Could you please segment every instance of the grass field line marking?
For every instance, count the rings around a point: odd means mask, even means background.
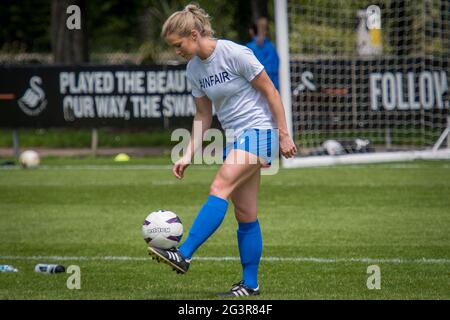
[[[174,167],[171,165],[59,165],[55,166],[47,165],[42,165],[38,168],[32,170],[97,170],[133,170],[170,170]],[[0,170],[23,170],[20,166],[16,165],[17,166],[7,166],[1,167],[0,165]],[[218,168],[207,166],[195,166],[191,166],[197,170],[213,170]]]
[[[169,170],[173,167],[169,165],[116,165],[118,166],[112,165],[61,165],[55,166],[45,165],[41,165],[40,167],[33,170],[158,170],[165,169]],[[12,166],[10,167],[0,167],[1,169],[6,170],[19,170],[23,169],[19,166]]]
[[[262,261],[273,262],[302,262],[325,263],[378,263],[401,264],[450,264],[450,259],[442,258],[425,258],[415,259],[393,258],[386,259],[382,258],[328,258],[306,257],[274,257],[269,256],[260,258]],[[0,256],[0,260],[57,260],[62,261],[66,260],[83,261],[143,261],[150,260],[150,257],[111,256]],[[203,257],[195,257],[194,260],[205,261],[240,261],[239,257],[226,256],[224,257],[211,257],[205,256]]]

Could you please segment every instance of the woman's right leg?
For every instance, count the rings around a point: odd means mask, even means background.
[[[183,255],[185,259],[190,259],[195,251],[212,235],[222,222],[226,213],[228,205],[228,198],[234,190],[246,181],[256,172],[260,170],[260,164],[257,163],[257,156],[241,150],[233,149],[228,155],[215,177],[210,189],[210,193],[207,201],[200,210],[192,225],[187,238],[183,244],[179,248],[179,252]],[[242,163],[238,163],[236,159],[246,160]]]

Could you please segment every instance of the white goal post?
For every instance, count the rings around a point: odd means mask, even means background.
[[[282,160],[283,167],[322,166],[327,165],[403,161],[419,159],[450,159],[450,107],[449,103],[450,47],[450,1],[444,0],[274,0],[277,51],[280,57],[280,92],[286,112],[288,128],[299,148],[298,157]]]

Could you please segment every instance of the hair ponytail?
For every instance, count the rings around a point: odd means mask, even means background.
[[[187,36],[191,34],[191,30],[195,29],[199,32],[201,36],[206,37],[213,37],[214,33],[210,23],[211,18],[199,5],[191,3],[186,6],[183,10],[175,12],[166,20],[162,28],[161,36],[164,38],[171,34],[176,34],[180,36]]]

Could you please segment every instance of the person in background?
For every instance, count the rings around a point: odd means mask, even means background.
[[[274,45],[269,39],[267,35],[268,33],[268,19],[264,16],[260,16],[256,21],[250,28],[249,31],[252,40],[245,45],[251,49],[257,58],[261,63],[264,67],[266,71],[273,83],[276,89],[279,90],[279,58],[276,49]]]

